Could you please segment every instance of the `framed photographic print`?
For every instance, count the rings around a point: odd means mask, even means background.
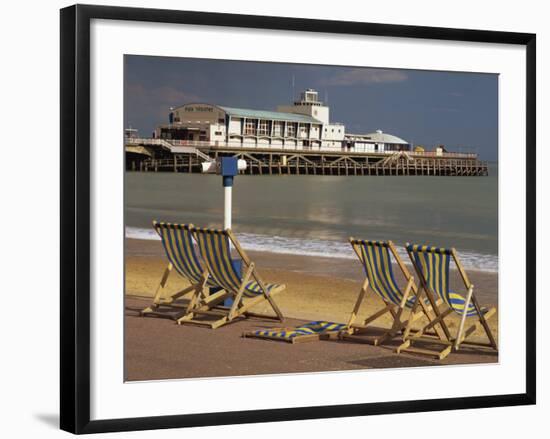
[[[77,5],[61,10],[61,429],[84,433],[535,404],[535,38],[533,34],[210,13]]]

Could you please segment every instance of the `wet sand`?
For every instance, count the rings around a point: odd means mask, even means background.
[[[213,330],[189,325],[179,326],[169,319],[139,317],[139,311],[149,304],[167,263],[160,242],[126,239],[126,303],[125,340],[126,380],[137,380],[278,373],[360,369],[375,367],[405,367],[418,365],[494,362],[498,359],[497,355],[481,349],[465,349],[451,355],[441,362],[427,358],[407,354],[397,355],[392,352],[397,342],[381,347],[338,341],[323,341],[293,345],[288,343],[241,338],[242,331],[277,326],[273,321],[250,318]],[[343,323],[347,321],[364,278],[359,261],[352,260],[253,252],[248,252],[266,282],[286,283],[287,289],[275,298],[286,318],[284,326],[294,326],[309,320],[326,320]],[[496,273],[468,271],[479,301],[485,306],[497,304],[498,277]],[[369,315],[383,303],[373,295],[368,295],[358,317]],[[171,275],[166,288],[166,294],[184,288],[188,283],[176,275]],[[376,326],[387,327],[390,323],[388,316],[375,321]],[[493,333],[497,336],[498,318],[494,317],[490,320]],[[455,316],[449,324],[451,331],[456,330],[458,320]],[[252,310],[259,312],[270,312],[266,306],[258,306]],[[454,273],[454,285],[458,286],[458,275]]]

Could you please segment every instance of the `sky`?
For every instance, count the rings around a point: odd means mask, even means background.
[[[275,110],[277,106],[292,103],[305,88],[313,88],[319,92],[319,98],[330,106],[330,122],[343,122],[347,133],[360,134],[370,133],[378,129],[397,136],[415,145],[423,145],[429,149],[441,143],[450,151],[477,152],[481,159],[496,161],[498,156],[498,75],[493,74],[311,65],[126,55],[124,79],[125,102],[124,127],[137,128],[142,136],[150,135],[158,124],[168,123],[169,108],[189,103],[205,103],[236,107],[266,110]]]

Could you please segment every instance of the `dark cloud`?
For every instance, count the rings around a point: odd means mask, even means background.
[[[319,80],[319,85],[324,86],[341,86],[362,85],[366,85],[386,83],[392,83],[406,81],[408,77],[404,71],[394,70],[360,68],[355,69],[349,69],[339,73],[329,78]]]

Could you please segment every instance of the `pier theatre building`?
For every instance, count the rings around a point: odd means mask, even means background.
[[[404,139],[378,131],[368,134],[347,134],[343,123],[330,122],[330,108],[319,101],[318,92],[312,89],[308,89],[300,94],[300,99],[290,105],[279,105],[276,111],[270,111],[230,107],[201,103],[190,103],[170,110],[168,124],[158,126],[155,133],[156,138],[187,141],[191,145],[199,146],[207,143],[213,146],[223,145],[228,147],[318,150],[364,152],[409,151],[411,146]]]
[[[310,88],[301,93],[299,99],[290,105],[280,105],[274,111],[240,108],[204,103],[189,103],[170,109],[168,123],[157,126],[153,138],[141,138],[134,129],[127,129],[125,137],[126,163],[127,170],[162,172],[202,172],[202,163],[223,156],[231,156],[246,160],[248,165],[246,173],[253,174],[388,175],[411,175],[474,176],[488,175],[488,164],[477,159],[477,154],[449,152],[439,144],[432,152],[418,146],[412,149],[409,142],[398,137],[378,130],[372,133],[356,134],[347,132],[344,124],[331,121],[329,106],[320,101],[317,92]]]

